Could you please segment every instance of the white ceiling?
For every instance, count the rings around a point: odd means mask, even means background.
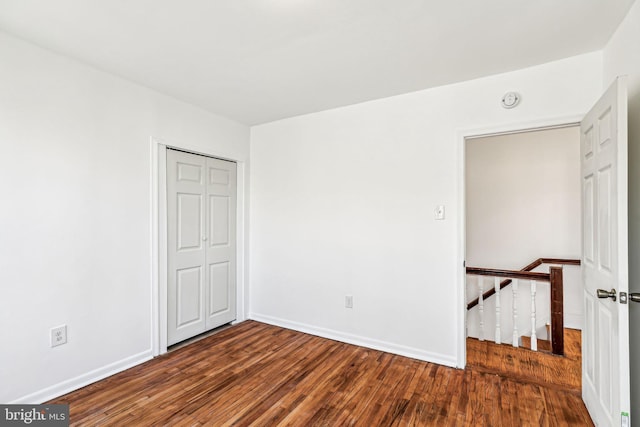
[[[508,71],[601,49],[635,0],[246,0],[0,0],[0,29],[216,113],[250,125]]]

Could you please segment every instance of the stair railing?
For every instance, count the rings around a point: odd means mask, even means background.
[[[577,259],[544,258],[543,258],[539,258],[534,261],[521,269],[520,271],[531,271],[543,264],[566,265],[572,265],[579,266],[581,263],[581,261]],[[485,300],[490,297],[496,293],[496,288],[492,288],[482,294],[482,298]],[[467,310],[469,310],[477,305],[478,305],[479,299],[478,297],[467,304]],[[512,279],[505,279],[500,284],[500,290],[512,283]]]
[[[494,287],[483,293],[480,285],[479,297],[468,304],[467,308],[470,309],[478,305],[481,314],[480,323],[482,338],[484,323],[483,315],[484,309],[484,300],[496,294],[496,313],[495,342],[501,344],[501,310],[499,294],[501,289],[513,283],[513,304],[512,308],[513,322],[513,335],[512,346],[519,347],[517,300],[518,280],[531,281],[531,322],[532,326],[531,349],[537,351],[536,322],[536,310],[535,299],[537,282],[545,282],[550,284],[551,345],[552,353],[558,355],[564,355],[564,326],[563,303],[563,268],[554,266],[550,267],[549,273],[530,271],[543,264],[580,265],[580,261],[571,259],[540,258],[518,271],[471,267],[467,267],[465,272],[469,275],[486,276],[494,277]],[[508,279],[500,282],[500,278]]]

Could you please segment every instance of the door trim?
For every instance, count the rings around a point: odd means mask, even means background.
[[[151,238],[151,329],[151,348],[154,357],[166,353],[167,348],[167,242],[166,159],[166,148],[173,148],[191,153],[235,162],[237,166],[236,233],[236,315],[236,320],[232,323],[237,323],[246,320],[248,311],[248,266],[246,252],[247,248],[245,232],[246,228],[246,212],[248,188],[248,169],[246,160],[212,149],[207,149],[187,143],[172,141],[167,141],[151,136],[150,140],[151,174],[150,178],[151,188],[150,200],[151,226],[150,234]]]
[[[585,114],[550,118],[533,121],[515,122],[479,128],[465,129],[459,129],[457,139],[457,192],[458,196],[457,205],[458,218],[457,229],[457,283],[456,290],[457,312],[456,316],[457,344],[457,360],[456,364],[458,368],[464,369],[466,365],[466,325],[467,321],[466,298],[466,273],[464,265],[466,250],[466,212],[465,199],[466,195],[465,178],[465,164],[466,160],[465,145],[465,140],[493,136],[575,126],[579,126]]]

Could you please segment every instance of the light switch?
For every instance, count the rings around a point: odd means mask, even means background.
[[[445,218],[445,206],[443,205],[439,205],[435,208],[434,215],[436,220],[444,220]]]

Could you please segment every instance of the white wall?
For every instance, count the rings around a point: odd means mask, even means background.
[[[602,75],[601,53],[594,53],[513,72],[280,121],[251,128],[251,293],[251,317],[265,321],[450,365],[460,364],[460,340],[462,304],[459,257],[463,238],[461,222],[462,134],[469,129],[517,125],[552,118],[583,115],[600,95]],[[519,107],[509,111],[500,107],[501,96],[508,90],[520,91],[523,101]],[[446,205],[446,221],[435,221],[433,212],[436,205]],[[354,309],[344,309],[344,298],[348,293],[354,297]]]
[[[466,143],[466,257],[468,266],[519,270],[539,257],[581,259],[580,130],[572,127],[470,139]],[[582,329],[582,290],[579,266],[563,266],[565,327]],[[520,335],[531,335],[530,283],[521,280],[518,315],[518,328]],[[544,331],[544,324],[550,320],[550,291],[548,283],[538,283],[537,288],[537,325]],[[510,340],[512,332],[511,299],[512,291],[511,286],[500,294],[503,310],[502,332],[503,340]],[[495,296],[485,301],[485,336],[493,339],[495,320]],[[479,308],[470,309],[467,320],[469,336],[479,337]],[[468,276],[467,301],[478,297],[477,277]],[[493,278],[484,278],[485,290],[494,287]],[[550,266],[546,265],[535,270],[548,272]]]
[[[606,89],[617,75],[628,75],[629,115],[629,249],[629,283],[631,292],[640,292],[640,134],[640,3],[637,0],[603,51],[603,63],[604,69],[603,84]],[[631,394],[632,414],[634,426],[640,417],[640,367],[638,363],[640,356],[640,304],[631,303],[629,307],[630,314],[631,374]]]
[[[113,371],[151,357],[151,172],[150,137],[186,145],[202,152],[214,152],[242,161],[248,160],[248,128],[0,33],[0,193],[2,197],[0,213],[0,271],[2,276],[0,303],[0,402],[41,401]],[[68,324],[68,344],[53,349],[49,347],[49,329],[60,324]]]

